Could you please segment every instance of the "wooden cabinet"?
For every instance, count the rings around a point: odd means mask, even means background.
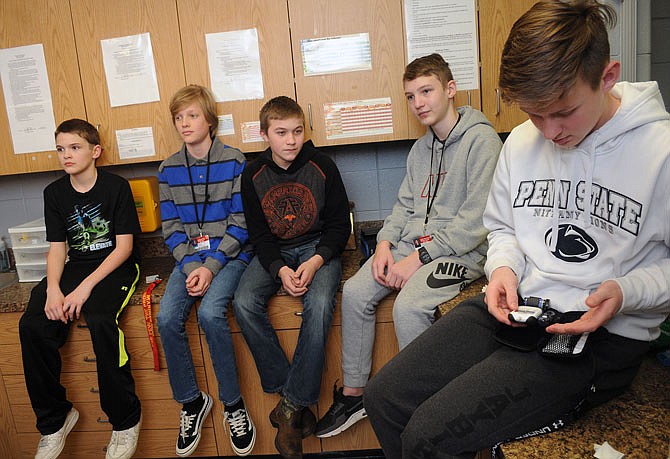
[[[121,318],[121,327],[124,331],[136,385],[136,391],[142,402],[143,424],[137,451],[134,457],[173,457],[179,427],[179,414],[181,406],[173,400],[165,361],[161,349],[161,371],[153,371],[153,356],[147,336],[142,309],[140,305],[129,305]],[[100,409],[96,364],[89,333],[81,320],[72,325],[68,341],[61,351],[63,362],[61,382],[66,387],[68,396],[80,413],[80,418],[73,432],[68,438],[63,457],[99,457],[103,454],[111,434],[111,427],[104,412]],[[18,333],[18,322],[22,313],[2,313],[0,317],[3,326],[0,335],[0,407],[5,406],[0,424],[9,435],[6,441],[12,449],[3,450],[4,445],[0,441],[0,457],[13,457],[7,451],[18,451],[14,457],[33,457],[40,436],[35,427],[35,418],[25,386]],[[199,383],[204,390],[208,390],[197,323],[194,315],[188,322],[187,331]],[[203,429],[203,437],[194,456],[213,456],[218,455],[212,420],[208,418]]]
[[[78,69],[77,54],[70,16],[70,8],[68,0],[4,1],[0,2],[0,48],[13,48],[41,43],[43,46],[56,125],[61,120],[74,117],[86,118],[82,89]],[[0,90],[0,175],[51,170],[60,168],[55,151],[20,154],[15,154],[9,127],[6,103],[9,96]]]
[[[404,139],[408,139],[408,112],[402,82],[402,74],[404,67],[404,44],[402,17],[402,5],[401,1],[375,0],[341,0],[336,2],[325,0],[288,0],[291,23],[291,32],[297,99],[306,111],[312,139],[317,146],[324,145],[345,144]],[[301,44],[302,40],[338,37],[362,33],[369,33],[371,70],[352,71],[306,76],[304,70]],[[325,104],[348,102],[389,97],[392,111],[392,133],[329,139],[325,119]],[[371,119],[377,116],[363,111],[359,116]],[[360,126],[364,124],[361,120],[351,119]]]
[[[264,99],[247,100],[218,103],[218,114],[223,115],[232,114],[235,134],[220,137],[222,142],[245,151],[259,151],[266,148],[264,142],[243,142],[241,127],[242,123],[257,122],[260,109],[267,99],[281,95],[294,96],[293,69],[290,47],[290,33],[288,25],[288,11],[286,2],[254,0],[177,0],[180,22],[180,31],[186,80],[190,84],[198,84],[210,87],[210,78],[206,42],[206,34],[252,29],[256,29],[260,51],[260,60],[263,79]]]
[[[482,110],[498,132],[507,132],[528,119],[527,115],[519,109],[516,104],[507,104],[501,101],[498,85],[500,62],[503,48],[510,30],[516,20],[532,6],[537,0],[479,0],[479,30],[481,70],[481,94]]]
[[[104,151],[99,161],[100,165],[153,161],[167,158],[180,147],[181,141],[174,128],[169,110],[169,101],[173,94],[185,84],[184,68],[180,44],[178,39],[179,25],[175,0],[119,0],[112,2],[104,2],[93,0],[71,0],[72,18],[88,120],[99,129]],[[135,35],[149,32],[160,98],[157,102],[111,107],[100,40]],[[116,130],[151,127],[156,155],[126,160],[120,160],[116,137]]]

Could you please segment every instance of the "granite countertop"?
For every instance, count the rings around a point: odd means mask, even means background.
[[[168,278],[175,264],[174,260],[162,246],[162,242],[158,243],[150,239],[147,243],[143,243],[140,279],[136,290],[131,299],[130,304],[141,304],[142,294],[148,285],[145,281],[146,277],[156,275],[164,280]],[[16,282],[0,290],[0,313],[9,312],[21,312],[25,310],[29,299],[31,290],[37,284],[34,282],[22,283]],[[359,269],[362,254],[359,249],[345,250],[342,257],[342,284]],[[159,303],[165,289],[165,282],[161,282],[152,292],[152,302],[155,304]],[[278,294],[285,294],[281,288]]]

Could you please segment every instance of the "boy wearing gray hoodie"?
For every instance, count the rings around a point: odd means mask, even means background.
[[[401,350],[433,323],[436,306],[454,297],[466,286],[483,275],[487,243],[482,217],[495,166],[501,147],[499,136],[482,113],[468,106],[456,108],[454,100],[457,89],[450,67],[438,53],[413,60],[406,68],[403,77],[405,92],[411,111],[427,129],[427,133],[416,141],[408,154],[406,175],[400,187],[396,204],[378,234],[376,251],[357,273],[345,283],[342,296],[343,388],[335,388],[333,404],[317,425],[316,437],[329,437],[340,433],[366,416],[362,403],[362,393],[370,374],[375,330],[375,316],[377,303],[393,291],[398,292],[393,311],[395,331]]]

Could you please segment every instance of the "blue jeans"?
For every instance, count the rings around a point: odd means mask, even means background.
[[[218,382],[219,398],[225,405],[232,405],[241,399],[233,342],[227,318],[228,305],[232,298],[247,264],[240,260],[232,260],[226,264],[212,280],[210,287],[201,299],[197,313],[199,325],[205,333],[215,374]],[[176,266],[170,276],[163,298],[161,299],[157,322],[167,362],[169,378],[174,399],[182,404],[195,400],[200,394],[185,325],[195,301],[201,297],[190,296],[185,288],[186,275]]]
[[[331,259],[318,270],[302,299],[303,304],[302,321],[295,351],[291,364],[283,351],[267,314],[267,300],[282,286],[264,268],[255,256],[243,275],[234,300],[235,316],[254,358],[260,377],[263,390],[270,393],[280,392],[292,402],[304,406],[315,404],[318,400],[325,357],[325,346],[331,322],[341,275],[341,263],[339,258]],[[316,242],[280,251],[287,265],[294,269],[315,254]]]

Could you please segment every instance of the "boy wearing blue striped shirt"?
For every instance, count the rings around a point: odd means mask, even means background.
[[[252,256],[240,193],[241,174],[245,166],[245,158],[239,150],[224,145],[215,136],[218,124],[214,97],[208,89],[197,85],[189,85],[179,90],[170,101],[170,109],[175,127],[184,142],[182,148],[158,166],[163,236],[176,261],[161,302],[157,320],[167,362],[169,378],[175,400],[183,405],[180,415],[180,429],[175,453],[182,458],[195,452],[200,440],[202,426],[213,405],[212,397],[199,389],[185,326],[194,303],[199,299],[198,322],[205,333],[219,389],[219,398],[224,405],[224,426],[229,433],[233,451],[241,457],[250,454],[255,442],[255,428],[241,396],[232,338],[227,320],[227,307]]]

